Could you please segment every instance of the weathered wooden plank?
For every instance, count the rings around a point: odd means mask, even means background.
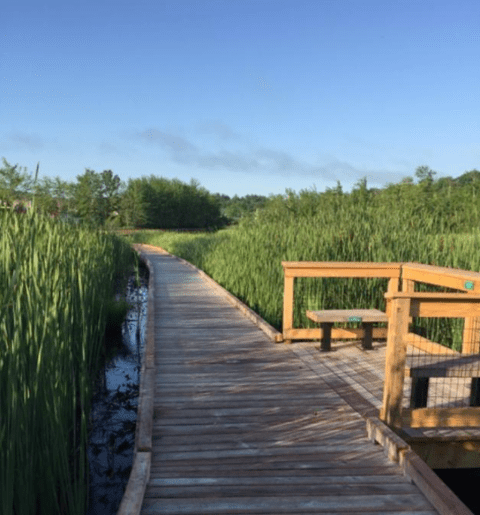
[[[175,478],[153,478],[150,482],[150,486],[155,487],[188,487],[192,486],[195,487],[203,485],[210,486],[249,486],[272,485],[284,485],[287,481],[291,486],[306,485],[328,486],[347,485],[376,485],[385,486],[389,484],[396,485],[401,485],[408,484],[411,488],[411,482],[406,476],[388,475],[367,475],[363,474],[358,476],[349,475],[294,477],[282,476],[242,477],[197,477]]]
[[[430,354],[428,355],[411,355],[407,356],[406,371],[406,376],[415,377],[475,377],[480,377],[480,355],[462,355],[460,354],[447,356],[443,354],[439,355]]]
[[[311,438],[300,438],[288,441],[272,437],[268,440],[265,436],[260,439],[258,434],[253,435],[249,438],[244,434],[235,437],[220,434],[214,435],[195,435],[194,443],[186,443],[184,437],[154,437],[153,446],[156,448],[162,448],[164,452],[195,452],[213,450],[224,450],[244,448],[249,445],[254,445],[258,448],[267,448],[271,446],[276,448],[283,447],[293,449],[298,453],[302,453],[305,446],[317,446],[318,432],[312,432]],[[335,446],[340,443],[345,444],[349,444],[361,442],[365,445],[365,438],[364,431],[356,431],[358,432],[351,431],[346,435],[340,433],[336,435],[330,433],[328,439],[323,439],[323,445]]]
[[[352,321],[369,322],[387,322],[389,317],[383,312],[376,309],[359,309],[339,310],[333,309],[335,310],[326,310],[318,311],[306,310],[307,317],[314,321],[319,323],[324,322],[351,322],[351,319],[361,319]]]
[[[331,454],[339,455],[354,454],[359,455],[365,453],[366,443],[365,439],[359,443],[335,444],[308,446],[261,446],[243,443],[242,448],[233,448],[209,450],[162,452],[158,458],[162,461],[207,459],[215,459],[260,456],[264,457],[269,456],[283,457],[288,456],[297,459],[301,456],[316,453],[325,458]],[[163,448],[161,442],[153,447],[158,451]]]
[[[431,506],[421,494],[391,494],[390,495],[328,496],[293,496],[289,498],[267,497],[233,497],[221,499],[205,499],[201,498],[176,500],[166,499],[159,501],[152,499],[145,499],[142,513],[147,514],[159,513],[178,515],[191,513],[200,514],[220,514],[247,513],[255,510],[266,513],[294,513],[299,510],[308,510],[312,513],[317,513],[347,511],[373,510],[389,512],[399,509],[404,509],[408,506],[417,509],[429,510]]]
[[[145,495],[146,488],[150,473],[151,456],[151,452],[138,452],[136,453],[133,465],[129,480],[127,484],[125,492],[118,510],[117,515],[136,515],[140,513],[143,499]]]
[[[429,265],[413,263],[405,263],[402,267],[402,279],[407,280],[448,287],[453,289],[466,291],[465,284],[468,280],[472,283],[472,287],[469,291],[476,293],[480,293],[480,273],[476,272],[468,271],[446,267],[440,267]]]
[[[291,350],[297,346],[277,346],[219,296],[194,270],[185,271],[185,265],[172,258],[160,256],[156,265],[162,272],[155,275],[155,354],[156,367],[151,473],[142,513],[208,514],[223,513],[362,513],[382,512],[432,514],[433,510],[414,485],[405,480],[398,466],[388,461],[380,448],[367,441],[359,399],[360,395],[371,395],[372,403],[382,380],[370,362],[381,362],[374,350],[368,359],[356,358],[346,365],[348,351],[339,346],[329,362],[311,361]],[[350,383],[344,381],[344,374],[353,375]],[[391,274],[398,279],[398,271],[386,271]],[[374,406],[368,400],[364,406]]]
[[[445,484],[443,484],[428,466],[412,451],[408,451],[403,457],[403,465],[405,472],[416,484],[420,485],[426,496],[438,511],[442,515],[473,515],[469,509],[465,506]]]
[[[429,408],[405,409],[402,414],[402,421],[405,426],[414,427],[480,427],[480,407],[460,407],[458,408]]]
[[[189,498],[212,497],[216,498],[227,497],[242,497],[265,496],[287,497],[298,496],[299,485],[290,483],[286,477],[282,484],[263,484],[231,485],[208,485],[204,484],[196,486],[155,486],[151,484],[144,498]],[[418,492],[415,486],[410,483],[390,483],[382,484],[377,481],[374,483],[344,484],[301,484],[301,496],[314,496],[318,497],[330,495],[344,496],[349,495],[377,495],[400,494],[417,494]]]
[[[256,424],[240,422],[231,422],[223,421],[220,426],[216,420],[210,420],[210,424],[194,424],[176,425],[154,424],[153,429],[153,435],[160,436],[190,435],[194,434],[196,436],[220,434],[257,434],[261,432],[273,435],[277,433],[289,433],[289,438],[300,437],[306,432],[317,431],[317,435],[321,435],[324,431],[326,436],[337,433],[340,429],[335,430],[330,426],[325,427],[325,424],[309,419],[295,419],[290,421],[283,420],[276,424]],[[355,429],[364,427],[364,423],[360,423]],[[264,436],[261,438],[268,438],[268,436]]]
[[[369,459],[368,453],[339,454],[331,453],[321,461],[305,455],[292,456],[288,455],[276,456],[267,458],[257,456],[236,458],[219,458],[182,460],[164,460],[156,459],[152,460],[152,469],[160,469],[165,472],[170,471],[182,472],[187,476],[195,468],[195,473],[207,476],[220,474],[228,470],[236,470],[238,475],[243,475],[243,471],[254,470],[263,470],[268,476],[272,471],[289,470],[295,475],[296,471],[310,469],[313,474],[318,470],[330,470],[343,469],[346,474],[358,474],[357,469],[364,469],[357,463],[361,459]],[[388,459],[383,455],[370,463],[371,467],[381,467],[383,460]]]
[[[327,467],[313,469],[308,465],[302,468],[271,468],[271,470],[247,468],[239,470],[230,466],[219,469],[193,470],[188,467],[174,469],[170,468],[166,469],[161,466],[152,468],[151,480],[154,478],[167,478],[171,479],[182,478],[212,477],[227,478],[259,478],[268,477],[289,478],[294,477],[303,479],[307,485],[310,478],[315,477],[321,478],[326,477],[336,477],[341,478],[352,474],[364,477],[381,477],[389,475],[395,478],[403,477],[403,471],[397,466],[376,465],[369,467],[357,467],[353,470],[349,467],[340,466],[335,468]]]

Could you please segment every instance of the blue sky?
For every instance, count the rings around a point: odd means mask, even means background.
[[[123,180],[152,174],[189,182],[193,177],[212,193],[268,195],[314,188],[321,192],[340,181],[346,190],[366,175],[369,187],[380,187],[413,175],[417,166],[428,165],[442,176],[456,176],[480,166],[480,1],[381,0],[142,0],[48,1],[3,0],[0,10],[0,156],[33,172],[38,161],[41,174],[72,181],[87,168],[100,172],[109,168]]]

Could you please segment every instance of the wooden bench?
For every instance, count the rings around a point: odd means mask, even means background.
[[[330,310],[314,311],[306,310],[307,317],[313,321],[321,324],[322,331],[321,348],[322,351],[331,351],[331,333],[333,324],[337,322],[348,323],[354,323],[352,322],[362,323],[364,330],[364,336],[362,340],[362,347],[367,350],[372,350],[372,341],[373,323],[388,322],[388,317],[386,313],[376,309],[354,309],[350,310]]]
[[[371,278],[383,278],[388,280],[388,293],[398,292],[401,269],[401,263],[353,262],[314,262],[282,261],[282,266],[284,270],[284,292],[282,337],[287,344],[295,340],[318,339],[322,337],[322,330],[318,328],[294,328],[294,279],[299,278],[356,278],[360,279]],[[330,339],[357,338],[364,335],[364,329],[345,329],[336,327],[331,330]],[[372,335],[377,338],[387,338],[387,329],[383,327],[375,327]],[[389,315],[389,303],[387,299],[385,311]]]
[[[410,404],[410,408],[422,408],[427,407],[429,383],[429,379],[434,377],[455,378],[472,378],[470,401],[470,406],[480,406],[480,382],[478,378],[480,377],[480,355],[468,355],[448,356],[444,354],[438,355],[429,354],[431,355],[423,355],[407,356],[407,364],[405,373],[406,377],[412,377],[412,382]]]

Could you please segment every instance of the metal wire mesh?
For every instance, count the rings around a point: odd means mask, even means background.
[[[438,326],[430,325],[430,332],[427,325],[414,318],[408,337],[406,372],[406,386],[404,406],[415,408],[466,407],[480,404],[477,392],[480,375],[480,354],[478,350],[474,353],[464,353],[454,350],[453,331],[444,331],[441,343],[436,342],[431,339],[431,333],[438,334]],[[463,330],[463,341],[476,342],[480,341],[480,335],[477,329]],[[464,319],[436,319],[450,322],[449,327],[463,327]],[[469,348],[478,348],[477,344]]]

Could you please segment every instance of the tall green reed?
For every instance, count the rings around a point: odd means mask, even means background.
[[[113,285],[118,274],[132,266],[132,251],[127,243],[115,237],[40,216],[32,212],[22,215],[7,211],[0,213],[1,230],[0,235],[0,512],[6,515],[84,514],[88,501],[88,465],[86,451],[89,411],[93,380],[97,371],[105,326],[105,304],[112,294]]]
[[[408,198],[401,193],[392,197],[381,195],[366,200],[355,196],[332,192],[320,195],[314,192],[290,193],[287,199],[281,197],[271,198],[266,208],[242,220],[238,226],[212,235],[166,233],[142,235],[143,241],[159,245],[202,268],[223,286],[245,302],[271,324],[281,331],[283,300],[283,270],[280,261],[340,261],[415,262],[480,271],[480,229],[464,233],[462,218],[457,223],[451,215],[445,216],[440,209],[433,210],[420,198]],[[308,279],[295,280],[294,324],[298,327],[310,327],[314,324],[305,317],[306,309],[356,308],[385,307],[384,296],[387,286],[387,280],[337,279]],[[461,321],[429,321],[427,329],[434,340],[458,347],[461,334]]]

